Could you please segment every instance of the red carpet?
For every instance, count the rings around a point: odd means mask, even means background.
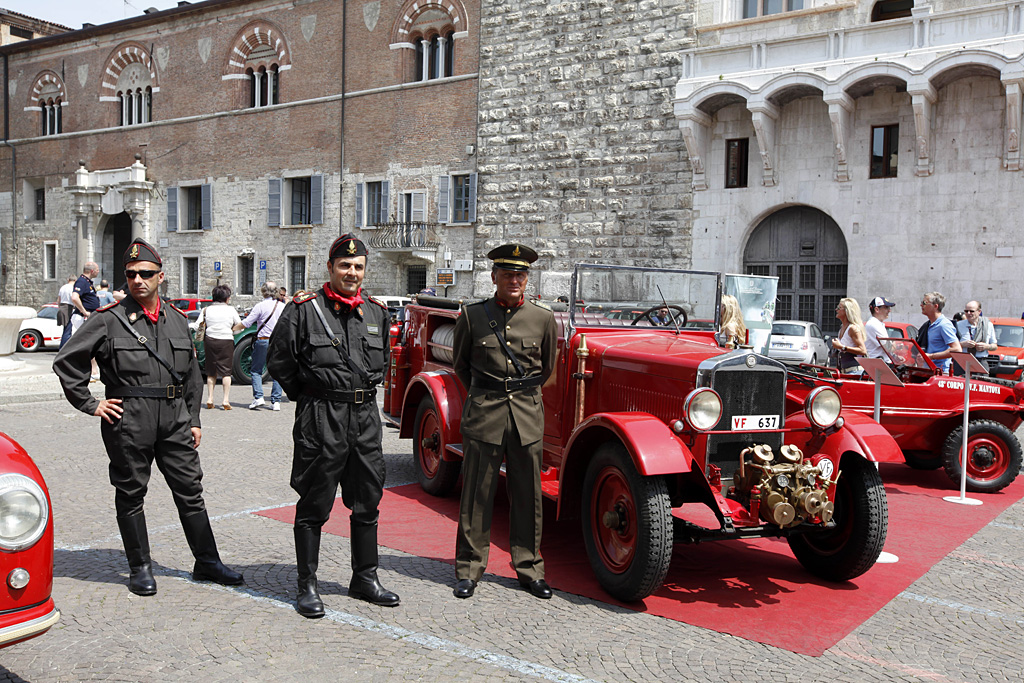
[[[1024,494],[1024,477],[999,494],[969,494],[985,502],[977,508],[944,502],[942,496],[957,494],[942,471],[920,472],[903,465],[883,464],[880,471],[886,484],[890,521],[885,550],[900,557],[897,564],[876,564],[868,573],[845,585],[822,582],[805,571],[793,557],[785,540],[719,542],[677,546],[664,587],[641,603],[620,603],[610,598],[598,585],[586,558],[578,521],[546,522],[543,543],[547,580],[555,589],[725,633],[807,655],[820,656]],[[453,564],[458,498],[438,499],[425,494],[416,484],[386,490],[381,506],[380,545]],[[488,573],[513,578],[507,542],[507,501],[499,494],[494,517]],[[348,536],[348,512],[339,498],[325,532]],[[267,517],[292,524],[293,506],[259,513]],[[554,506],[545,504],[549,521],[554,517]]]

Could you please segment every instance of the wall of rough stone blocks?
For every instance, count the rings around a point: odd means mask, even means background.
[[[679,74],[680,50],[693,44],[693,3],[689,0],[588,0],[563,2],[487,0],[483,3],[480,80],[479,224],[476,229],[476,295],[492,292],[485,252],[504,241],[516,240],[535,246],[541,255],[529,288],[549,299],[568,292],[568,276],[575,261],[680,267],[690,264],[691,195],[689,163],[670,101]]]

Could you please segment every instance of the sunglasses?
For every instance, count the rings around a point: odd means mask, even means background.
[[[161,271],[159,270],[134,270],[126,269],[124,273],[127,281],[133,281],[138,276],[145,280],[151,279]]]
[[[978,309],[964,309],[964,313],[978,312]]]

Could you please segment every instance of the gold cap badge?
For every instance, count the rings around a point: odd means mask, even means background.
[[[516,245],[512,253],[512,256],[517,257],[519,257],[521,254],[519,247]]]
[[[350,240],[348,244],[347,250],[346,250],[348,254],[354,254],[357,250],[357,248],[355,242]]]
[[[131,248],[130,255],[131,258],[134,258],[138,256],[139,252],[139,245],[137,244],[133,244]]]

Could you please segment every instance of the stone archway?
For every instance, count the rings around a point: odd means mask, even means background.
[[[98,241],[96,258],[101,270],[101,276],[107,279],[113,288],[118,286],[123,282],[122,265],[122,258],[133,238],[131,217],[127,212],[123,212],[106,217],[105,223],[98,231]]]
[[[776,305],[776,320],[797,319],[816,323],[826,333],[835,334],[840,326],[835,317],[835,307],[847,292],[848,255],[846,239],[836,222],[821,210],[804,206],[795,206],[782,209],[763,219],[751,234],[744,251],[744,271],[749,274],[778,276],[778,297]]]

